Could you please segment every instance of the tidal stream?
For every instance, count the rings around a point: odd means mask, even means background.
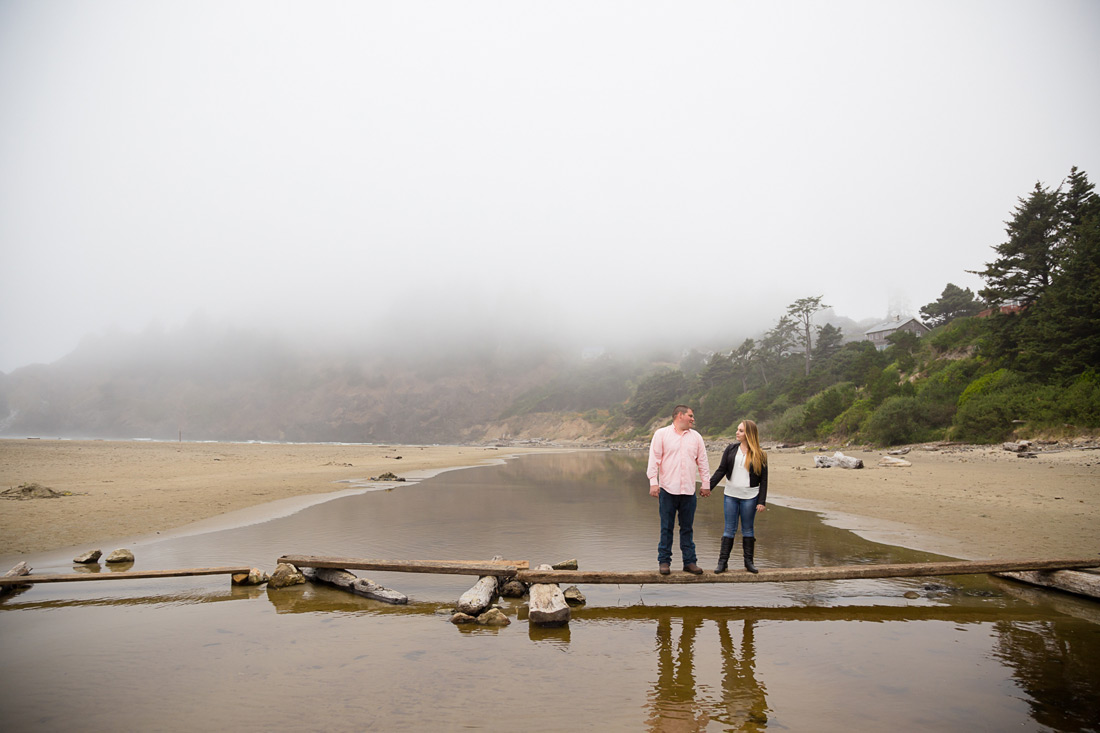
[[[522,599],[501,599],[512,624],[504,628],[458,627],[449,622],[450,608],[475,577],[354,572],[410,596],[409,606],[390,606],[322,586],[235,588],[226,576],[36,585],[0,601],[4,727],[11,731],[374,730],[474,729],[497,730],[982,730],[1097,731],[1100,727],[1100,604],[983,576],[886,580],[658,586],[581,586],[588,601],[561,630],[530,627]],[[414,560],[482,560],[497,555],[538,564],[576,558],[582,569],[631,570],[656,568],[657,510],[647,491],[644,454],[573,453],[521,457],[503,465],[451,471],[421,482],[328,501],[287,516],[234,529],[149,540],[134,546],[136,570],[251,564],[269,571],[282,553]],[[763,568],[937,560],[943,557],[873,543],[821,522],[817,514],[774,506],[757,520],[757,564]],[[695,532],[701,566],[713,569],[722,528],[721,498],[700,499]],[[28,559],[36,573],[74,572],[69,556],[50,553]],[[730,567],[741,573],[739,540]]]

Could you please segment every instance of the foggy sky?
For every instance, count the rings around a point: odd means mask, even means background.
[[[914,314],[950,282],[977,290],[982,281],[964,270],[982,268],[1004,237],[1004,221],[1037,181],[1056,187],[1075,164],[1100,181],[1100,4],[1092,0],[863,2],[269,2],[0,0],[0,371],[61,358],[90,333],[176,326],[195,316],[363,342],[395,331],[414,343],[463,332],[521,338],[554,331],[593,346],[630,338],[736,340],[768,326],[797,298],[818,295],[850,319],[884,317],[891,305]]]

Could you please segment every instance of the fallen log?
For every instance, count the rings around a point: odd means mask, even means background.
[[[920,563],[791,568],[761,568],[758,574],[736,569],[718,575],[709,570],[700,575],[675,570],[668,575],[662,575],[657,571],[588,571],[544,570],[542,566],[534,570],[519,570],[515,579],[528,583],[601,584],[638,584],[748,583],[941,576],[1035,570],[1052,570],[1100,567],[1100,557],[1047,560],[981,561],[955,561]]]
[[[488,609],[499,592],[499,577],[492,575],[486,575],[480,577],[473,587],[463,593],[456,605],[456,609],[459,613],[463,613],[476,617]],[[503,560],[503,556],[495,556],[491,562],[499,562]]]
[[[292,564],[298,567],[372,570],[381,571],[438,574],[448,574],[507,577],[514,576],[519,569],[527,569],[529,565],[528,561],[514,561],[510,560],[494,561],[410,561],[375,559],[345,558],[305,555],[285,555],[279,558],[278,562]]]
[[[995,576],[1043,587],[1055,589],[1079,595],[1100,599],[1100,575],[1094,572],[1071,570],[1039,570],[998,572]]]
[[[224,574],[231,575],[250,572],[251,568],[247,567],[212,567],[171,570],[91,573],[28,575],[16,577],[0,577],[0,585],[12,585],[46,583],[121,580],[214,575]]]
[[[383,587],[366,578],[358,578],[355,574],[343,569],[321,568],[311,568],[307,567],[302,572],[309,581],[323,583],[371,599],[397,605],[403,605],[408,603],[408,597],[397,591]]]
[[[839,467],[847,469],[862,469],[864,466],[862,459],[844,455],[843,453],[838,451],[832,456],[814,456],[815,468],[822,468]]]
[[[570,608],[564,597],[564,593],[554,580],[540,580],[531,585],[529,589],[528,616],[529,622],[538,626],[551,627],[562,626],[568,624],[571,614]],[[568,574],[575,574],[581,571],[560,570],[554,571],[549,564],[538,565],[535,573]]]

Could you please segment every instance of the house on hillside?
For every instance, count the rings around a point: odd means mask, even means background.
[[[891,343],[886,339],[889,335],[898,331],[907,331],[919,337],[927,333],[931,330],[918,319],[911,317],[904,321],[900,315],[891,320],[874,326],[864,332],[864,339],[873,343],[877,350],[884,350]]]

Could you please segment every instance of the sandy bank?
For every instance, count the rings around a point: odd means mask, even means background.
[[[0,555],[30,553],[164,531],[272,502],[347,491],[351,482],[390,472],[417,479],[448,468],[483,464],[514,454],[561,449],[540,447],[307,445],[18,440],[0,440],[0,489],[33,482],[76,495],[58,499],[0,500]],[[822,512],[834,523],[880,541],[966,559],[1087,556],[1100,554],[1100,450],[1063,450],[1025,459],[997,448],[959,446],[932,451],[918,447],[904,457],[914,465],[902,469],[878,466],[883,452],[847,452],[864,460],[864,470],[814,469],[813,452],[791,449],[771,450],[770,502]],[[717,466],[721,446],[715,445],[711,466]]]

